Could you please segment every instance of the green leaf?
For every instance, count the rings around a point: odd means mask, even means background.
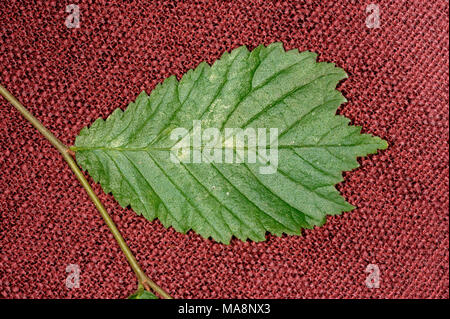
[[[346,77],[346,72],[330,63],[316,63],[316,54],[311,52],[285,51],[280,43],[274,43],[266,47],[261,45],[251,52],[244,46],[225,54],[211,66],[203,62],[196,69],[188,71],[179,82],[174,75],[168,78],[148,95],[143,91],[125,111],[117,109],[105,120],[97,119],[90,128],[84,127],[73,146],[77,161],[107,193],[111,192],[123,207],[130,206],[139,214],[150,220],[157,218],[167,227],[171,226],[184,233],[191,229],[206,238],[210,237],[222,243],[229,243],[232,236],[245,240],[263,241],[267,231],[278,236],[284,234],[300,234],[301,229],[322,225],[328,215],[334,215],[355,208],[344,200],[334,186],[343,180],[342,173],[358,167],[357,158],[387,148],[387,142],[377,137],[360,133],[361,127],[350,126],[347,118],[336,115],[336,110],[346,99],[335,89],[338,82]],[[278,164],[274,159],[266,164],[276,169],[275,173],[262,173],[261,168],[269,155],[258,149],[258,161],[252,164],[239,155],[252,149],[249,143],[247,148],[228,143],[227,138],[236,134],[224,136],[226,128],[278,129]],[[176,128],[185,128],[192,136],[196,122],[203,128],[220,128],[221,138],[212,151],[223,148],[223,153],[230,150],[236,159],[233,164],[216,161],[210,163],[192,163],[195,151],[205,151],[207,145],[203,140],[199,146],[193,143],[183,152],[172,152],[174,145],[178,145],[172,134]],[[176,163],[171,159],[171,153],[185,159],[191,158],[191,163]]]
[[[147,291],[142,289],[138,289],[134,294],[130,295],[127,299],[158,299],[158,297],[152,293]]]

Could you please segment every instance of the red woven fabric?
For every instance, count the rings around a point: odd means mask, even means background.
[[[219,1],[215,2],[131,1],[73,1],[80,5],[81,24],[79,29],[67,29],[65,6],[72,1],[22,1],[2,0],[0,6],[0,81],[53,132],[65,143],[72,144],[79,130],[99,117],[105,117],[118,107],[125,108],[144,88],[148,92],[171,73],[179,76],[202,61],[214,62],[223,52],[244,44],[252,49],[260,43],[283,42],[286,49],[312,50],[318,53],[320,61],[332,61],[347,71],[350,77],[338,86],[348,100],[339,111],[367,131],[389,141],[390,149],[360,160],[361,167],[345,174],[345,181],[338,186],[345,198],[358,208],[351,212],[329,218],[325,227],[304,231],[304,236],[268,236],[268,241],[260,243],[234,241],[228,246],[206,240],[191,232],[184,235],[138,216],[130,209],[123,209],[96,184],[95,188],[146,272],[175,297],[198,298],[449,298],[449,171],[448,160],[449,52],[448,1],[374,1],[380,8],[380,28],[367,28],[366,1]],[[92,203],[56,150],[4,100],[0,97],[0,296],[7,298],[124,298],[137,287],[134,275]],[[68,289],[65,284],[67,264],[78,264],[81,270],[80,289]],[[365,285],[367,264],[377,264],[380,270],[380,289],[370,289]]]

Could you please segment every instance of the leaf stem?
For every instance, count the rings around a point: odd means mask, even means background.
[[[8,101],[48,140],[61,154],[81,184],[100,213],[105,222],[109,228],[120,247],[137,277],[139,284],[149,291],[152,289],[162,297],[166,299],[172,299],[172,297],[154,282],[150,280],[142,269],[107,211],[91,187],[89,183],[72,157],[73,152],[55,136],[36,118],[4,87],[0,84],[0,94]]]

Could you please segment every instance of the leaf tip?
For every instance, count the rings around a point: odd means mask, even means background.
[[[380,149],[383,150],[387,149],[389,147],[389,143],[385,140],[384,139],[380,139]]]

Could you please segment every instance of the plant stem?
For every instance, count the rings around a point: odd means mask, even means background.
[[[73,152],[55,136],[36,118],[6,89],[0,84],[0,94],[7,100],[46,138],[61,154],[81,184],[100,213],[126,257],[130,265],[137,277],[139,284],[149,291],[152,289],[162,297],[166,299],[172,299],[172,297],[154,282],[149,279],[138,263],[136,259],[108,213],[103,205],[91,187],[89,183],[72,157]]]

